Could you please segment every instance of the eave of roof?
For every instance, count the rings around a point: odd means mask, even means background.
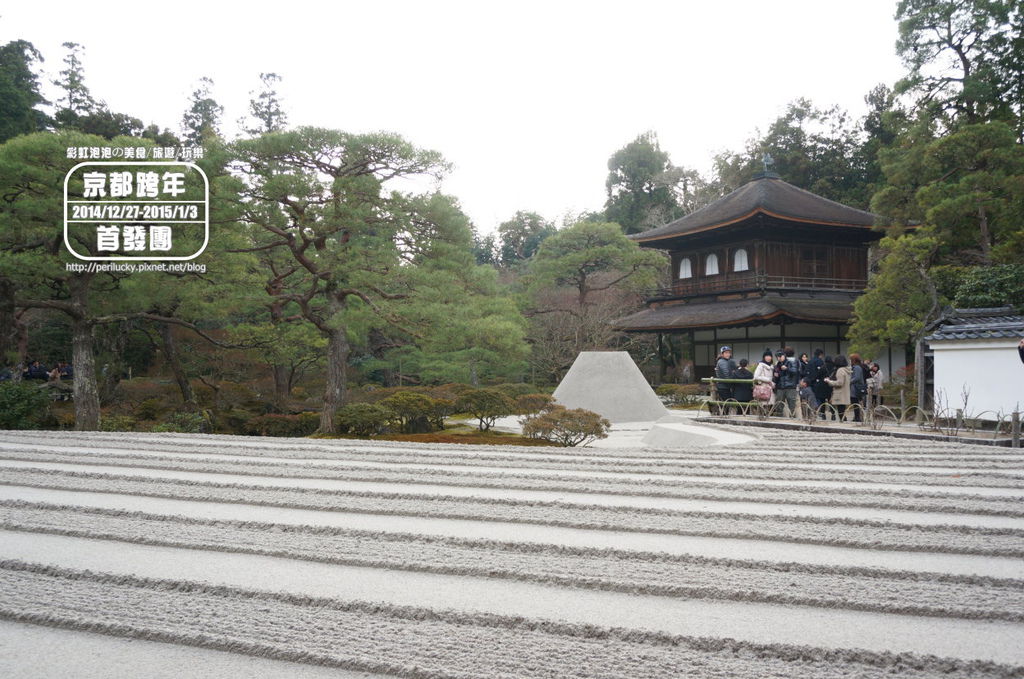
[[[657,307],[649,308],[613,322],[613,328],[624,331],[663,331],[693,328],[738,326],[761,322],[769,322],[780,317],[809,322],[828,323],[847,323],[852,315],[852,300],[848,298],[818,298],[769,295],[752,299],[667,304]]]
[[[1003,307],[947,309],[940,318],[926,326],[924,341],[929,342],[934,341],[1017,338],[1024,337],[1024,315],[1015,315],[1013,307],[1003,305]]]
[[[953,323],[943,324],[934,332],[925,337],[925,341],[931,342],[957,340],[1017,339],[1024,338],[1024,316],[1011,316],[1007,317],[996,317],[1000,320],[993,322]],[[979,320],[976,316],[973,320]]]

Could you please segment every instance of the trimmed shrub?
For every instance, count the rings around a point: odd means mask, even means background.
[[[145,399],[138,403],[134,411],[137,419],[144,420],[157,420],[165,409],[163,402],[160,398],[152,397]]]
[[[405,391],[394,394],[378,403],[393,412],[394,420],[398,425],[403,433],[424,433],[432,430],[431,419],[436,417],[436,412],[438,405],[436,400],[424,394],[410,391]]]
[[[606,438],[611,428],[611,423],[596,413],[582,409],[568,409],[557,407],[547,411],[525,419],[523,423],[523,434],[529,437],[546,440],[567,447],[586,445],[596,440]]]
[[[350,403],[340,408],[336,417],[336,422],[340,431],[359,436],[372,436],[382,433],[396,415],[388,408],[380,404],[372,403]]]
[[[532,385],[521,383],[508,383],[496,385],[491,388],[500,392],[512,399],[528,394],[536,393],[537,389]]]
[[[114,432],[128,432],[135,431],[138,423],[135,417],[124,415],[108,415],[101,418],[100,427],[101,431]]]
[[[304,437],[313,434],[319,426],[320,414],[313,412],[306,412],[298,414],[267,414],[254,417],[247,424],[248,433],[256,435],[278,437]]]
[[[215,412],[214,419],[214,426],[215,430],[221,433],[240,434],[249,434],[249,423],[257,414],[249,411],[237,409]]]
[[[154,426],[151,431],[156,432],[201,433],[209,431],[209,422],[206,416],[201,413],[183,412],[175,412],[162,422]]]
[[[445,419],[456,412],[456,402],[454,399],[440,398],[435,398],[432,411],[429,420],[432,427],[436,430],[443,430],[445,426]]]
[[[448,383],[430,389],[430,395],[435,398],[450,400],[454,402],[463,394],[474,389],[472,386],[460,383]]]
[[[528,415],[545,411],[550,409],[556,405],[554,399],[551,395],[540,393],[521,394],[514,400],[515,414],[520,415]]]
[[[515,410],[515,405],[512,399],[497,390],[485,388],[465,392],[458,400],[456,404],[458,411],[469,414],[478,421],[478,427],[480,431],[488,431],[498,417],[514,414]]]
[[[50,399],[47,392],[36,385],[31,383],[5,381],[0,383],[0,429],[39,429],[44,425],[49,416],[49,407]]]
[[[662,384],[655,391],[665,404],[671,406],[696,406],[700,404],[701,385],[692,385]]]

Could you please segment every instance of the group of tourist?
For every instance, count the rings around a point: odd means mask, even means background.
[[[722,346],[716,364],[714,377],[723,380],[752,380],[751,384],[739,383],[716,383],[719,401],[760,402],[770,406],[780,402],[791,417],[799,417],[801,401],[824,420],[826,409],[820,407],[827,402],[834,407],[839,419],[844,419],[848,410],[852,411],[854,421],[860,421],[869,394],[874,404],[881,404],[881,391],[884,384],[884,374],[879,364],[862,358],[858,354],[827,356],[822,349],[815,349],[812,357],[803,352],[797,359],[794,349],[788,346],[776,351],[766,348],[752,373],[747,358],[734,362],[731,346]]]
[[[60,360],[51,367],[47,367],[38,360],[34,360],[21,370],[21,379],[26,381],[33,380],[48,382],[59,382],[63,380],[72,380],[74,375],[72,364]],[[0,370],[0,381],[13,380],[19,369],[7,367]]]

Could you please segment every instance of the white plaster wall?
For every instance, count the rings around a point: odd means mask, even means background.
[[[934,351],[935,396],[937,404],[944,400],[949,409],[963,408],[967,414],[979,415],[985,411],[1007,414],[1015,410],[1024,409],[1024,367],[1019,358],[1016,339],[975,341],[961,340],[938,341],[930,343]],[[965,406],[962,394],[966,386],[970,393]],[[985,419],[995,419],[995,415],[989,412]]]

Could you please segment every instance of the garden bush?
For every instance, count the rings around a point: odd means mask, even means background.
[[[460,383],[449,383],[434,387],[430,391],[430,395],[435,398],[449,400],[455,402],[463,394],[474,389],[472,386]]]
[[[655,391],[665,404],[671,406],[681,406],[686,407],[699,405],[701,401],[700,395],[702,391],[701,385],[694,384],[690,385],[666,384],[662,384]]]
[[[512,399],[495,389],[483,388],[465,392],[456,403],[457,410],[468,414],[478,421],[478,427],[480,431],[488,431],[497,418],[513,414],[515,410],[515,404]]]
[[[157,420],[165,409],[162,399],[157,397],[150,397],[139,402],[135,409],[135,416],[141,420]]]
[[[432,430],[432,420],[436,421],[438,405],[436,400],[424,394],[411,391],[403,391],[394,394],[378,403],[392,412],[395,422],[403,433],[424,433]]]
[[[127,415],[108,415],[101,417],[100,430],[110,432],[129,432],[137,430],[138,421],[134,417]]]
[[[0,383],[0,429],[38,429],[43,427],[49,418],[49,408],[50,400],[46,391],[40,388],[35,384],[5,381]]]
[[[445,419],[456,412],[456,402],[454,399],[440,398],[433,398],[434,403],[431,414],[429,417],[430,424],[434,430],[443,430],[445,426]]]
[[[283,437],[304,437],[312,434],[318,429],[320,414],[313,412],[305,412],[297,414],[267,414],[254,417],[250,419],[247,425],[248,433],[262,436]]]
[[[250,434],[249,425],[252,419],[259,415],[250,411],[239,409],[231,409],[223,411],[216,411],[213,418],[213,424],[215,431],[220,433],[239,434]]]
[[[176,412],[171,414],[162,422],[152,427],[152,432],[202,433],[209,431],[210,422],[204,414],[192,412]]]
[[[507,383],[493,386],[491,388],[504,394],[513,400],[520,396],[537,392],[537,388],[533,385],[522,383]]]
[[[520,415],[530,415],[551,409],[555,404],[554,398],[550,395],[541,393],[522,394],[514,400],[515,414]]]
[[[359,436],[372,436],[382,433],[396,415],[387,407],[376,403],[351,403],[340,408],[336,417],[336,421],[339,431]]]
[[[567,447],[586,445],[596,440],[606,438],[611,428],[611,423],[596,413],[582,409],[566,409],[559,406],[526,419],[523,423],[523,434],[529,437],[546,440]]]

